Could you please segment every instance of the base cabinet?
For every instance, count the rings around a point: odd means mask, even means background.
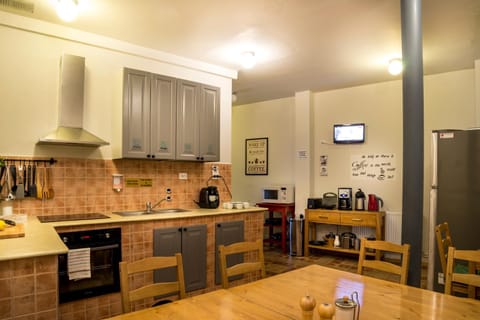
[[[216,223],[215,234],[215,284],[221,284],[221,279],[220,264],[218,250],[218,245],[228,245],[236,242],[240,242],[244,241],[244,221],[231,221],[227,222]],[[243,262],[243,257],[242,253],[237,255],[229,255],[227,258],[227,266],[229,266]],[[237,277],[232,277],[231,280],[239,279],[241,276]]]
[[[167,228],[155,229],[154,232],[153,256],[171,256],[177,253],[181,253],[183,261],[186,292],[206,288],[206,271],[207,261],[206,257],[207,229],[207,225],[194,225],[192,226],[187,226]],[[176,278],[175,270],[155,270],[154,282],[174,281]]]
[[[334,247],[327,244],[323,245],[316,244],[309,242],[315,240],[324,240],[322,239],[317,239],[317,225],[325,224],[330,225],[360,227],[372,227],[375,231],[376,239],[383,240],[385,232],[384,222],[385,212],[358,211],[314,209],[306,209],[305,212],[304,249],[305,256],[308,256],[311,248],[316,249],[354,254],[359,254],[359,251],[352,249],[347,249]]]

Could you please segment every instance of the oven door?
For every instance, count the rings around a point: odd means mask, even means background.
[[[120,291],[119,270],[119,263],[121,260],[121,251],[119,243],[96,247],[91,247],[90,261],[91,265],[91,278],[75,280],[69,280],[68,267],[68,261],[67,254],[59,255],[58,260],[58,268],[59,272],[58,276],[59,290],[59,302],[62,303],[71,301],[100,295]]]

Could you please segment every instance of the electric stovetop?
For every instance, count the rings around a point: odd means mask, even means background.
[[[100,219],[106,219],[110,218],[110,217],[100,213],[80,213],[78,214],[73,214],[55,215],[51,215],[37,216],[38,220],[43,223],[50,222],[71,221],[81,220]]]

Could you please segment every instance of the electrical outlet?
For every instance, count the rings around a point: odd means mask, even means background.
[[[445,284],[444,279],[444,274],[440,272],[439,272],[437,276],[438,285],[439,284],[443,285]]]
[[[179,179],[182,180],[187,180],[188,178],[188,174],[186,173],[179,173]]]
[[[165,194],[171,194],[172,193],[172,189],[170,188],[166,188],[165,192],[167,193]]]
[[[212,165],[211,169],[212,171],[212,175],[214,178],[220,176],[219,167],[216,165]]]
[[[165,197],[166,201],[172,201],[172,196],[170,195],[168,195]]]

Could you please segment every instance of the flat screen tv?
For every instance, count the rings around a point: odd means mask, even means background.
[[[333,140],[335,144],[344,144],[363,143],[365,140],[365,123],[357,123],[355,124],[334,124],[333,131]]]

